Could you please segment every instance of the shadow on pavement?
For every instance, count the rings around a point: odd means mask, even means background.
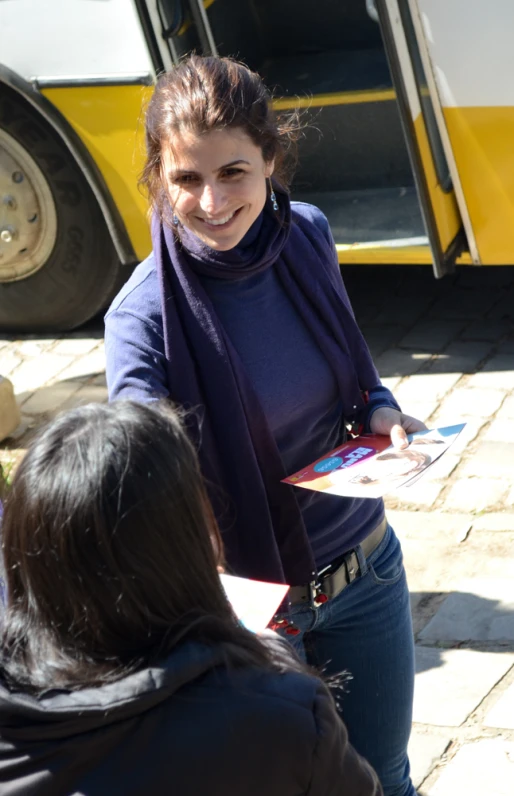
[[[355,313],[382,377],[399,377],[428,372],[449,372],[474,373],[479,365],[497,353],[505,353],[505,357],[495,357],[494,370],[511,370],[514,352],[514,267],[459,267],[455,274],[436,281],[429,266],[343,266],[342,273]]]
[[[442,665],[442,653],[446,650],[461,650],[465,649],[492,653],[514,652],[514,598],[507,602],[500,599],[489,599],[476,594],[464,592],[451,592],[447,594],[424,592],[412,592],[411,602],[416,641],[419,648],[427,651],[418,656],[416,672],[419,673]]]

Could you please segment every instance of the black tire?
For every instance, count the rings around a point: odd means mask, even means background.
[[[55,242],[47,259],[35,273],[17,281],[0,281],[0,329],[11,332],[44,332],[69,330],[80,326],[106,306],[121,282],[121,267],[98,204],[82,172],[72,156],[57,134],[34,109],[17,94],[5,87],[0,86],[0,129],[22,146],[38,167],[53,197],[57,219]]]

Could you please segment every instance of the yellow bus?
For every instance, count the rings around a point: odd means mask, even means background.
[[[9,0],[0,4],[0,329],[11,331],[65,330],[78,326],[104,307],[135,264],[149,253],[150,244],[146,201],[136,186],[142,163],[141,107],[158,75],[190,51],[235,56],[260,72],[273,91],[276,110],[303,109],[307,125],[300,146],[299,168],[292,188],[293,198],[316,203],[329,217],[341,264],[432,264],[437,278],[453,270],[456,263],[480,265],[514,264],[514,86],[514,51],[510,39],[514,24],[513,0],[296,0]]]

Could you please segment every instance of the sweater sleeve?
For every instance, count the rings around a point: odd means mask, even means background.
[[[383,796],[383,791],[376,774],[369,764],[359,755],[349,743],[346,728],[337,713],[334,702],[327,687],[321,683],[316,694],[314,709],[314,717],[316,728],[316,740],[312,762],[312,776],[306,796]]]
[[[122,309],[110,310],[105,319],[105,340],[106,372],[109,400],[128,399],[144,402],[149,402],[168,397],[169,393],[167,386],[163,332],[154,321],[135,312]]]

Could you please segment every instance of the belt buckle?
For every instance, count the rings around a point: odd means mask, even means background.
[[[311,581],[309,584],[309,596],[311,605],[316,608],[328,601],[329,597],[321,591],[322,585],[320,581]]]

